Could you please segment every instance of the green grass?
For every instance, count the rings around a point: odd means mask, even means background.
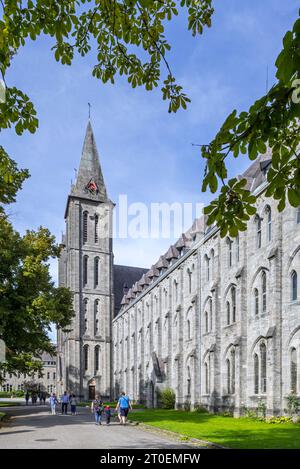
[[[300,449],[300,425],[291,423],[277,424],[270,424],[247,418],[239,418],[225,417],[204,413],[178,411],[172,410],[152,409],[135,413],[131,413],[129,417],[132,420],[175,432],[185,436],[204,440],[230,448],[249,449]]]
[[[17,406],[22,405],[18,402],[17,402],[11,401],[13,402],[7,401],[1,401],[0,403],[0,407],[6,407]]]
[[[0,421],[4,418],[6,414],[2,412],[0,412]]]

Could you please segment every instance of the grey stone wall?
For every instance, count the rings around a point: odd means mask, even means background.
[[[196,240],[187,253],[173,264],[158,278],[125,307],[113,321],[114,363],[113,382],[116,394],[122,389],[135,400],[145,402],[149,406],[157,405],[157,391],[169,386],[176,392],[176,407],[203,405],[214,411],[229,409],[239,416],[245,407],[256,408],[261,402],[265,403],[269,415],[284,413],[287,404],[286,397],[291,391],[291,366],[290,357],[293,346],[297,351],[297,394],[300,395],[300,226],[297,222],[297,210],[288,205],[282,213],[278,213],[275,201],[266,198],[262,189],[257,201],[257,213],[261,219],[261,247],[258,247],[257,218],[253,217],[248,223],[247,231],[240,233],[238,240],[221,239],[215,228]],[[291,274],[294,269],[298,274],[298,298],[295,302],[291,300]],[[258,389],[255,389],[254,362],[255,353],[259,360]],[[266,346],[266,376],[264,376],[263,352]],[[266,279],[266,294],[264,299],[262,282],[264,274]],[[255,289],[258,289],[258,312],[255,307]],[[271,229],[268,223],[268,206],[271,211]],[[190,286],[188,270],[192,272],[192,281]]]

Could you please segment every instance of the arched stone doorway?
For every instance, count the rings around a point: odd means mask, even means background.
[[[95,399],[96,391],[96,382],[94,378],[88,382],[88,396],[89,400],[93,400]]]

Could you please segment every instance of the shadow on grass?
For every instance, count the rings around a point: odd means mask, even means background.
[[[187,412],[171,410],[172,411],[160,410],[147,410],[147,411],[131,414],[131,420],[142,422],[150,425],[182,434],[191,437],[213,442],[229,448],[258,449],[300,449],[300,425],[288,423],[282,424],[270,424],[245,418],[235,419],[236,418],[218,416],[207,413]]]

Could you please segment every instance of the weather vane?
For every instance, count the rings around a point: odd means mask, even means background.
[[[88,103],[89,109],[89,121],[90,119],[90,113],[91,105],[92,104]]]

